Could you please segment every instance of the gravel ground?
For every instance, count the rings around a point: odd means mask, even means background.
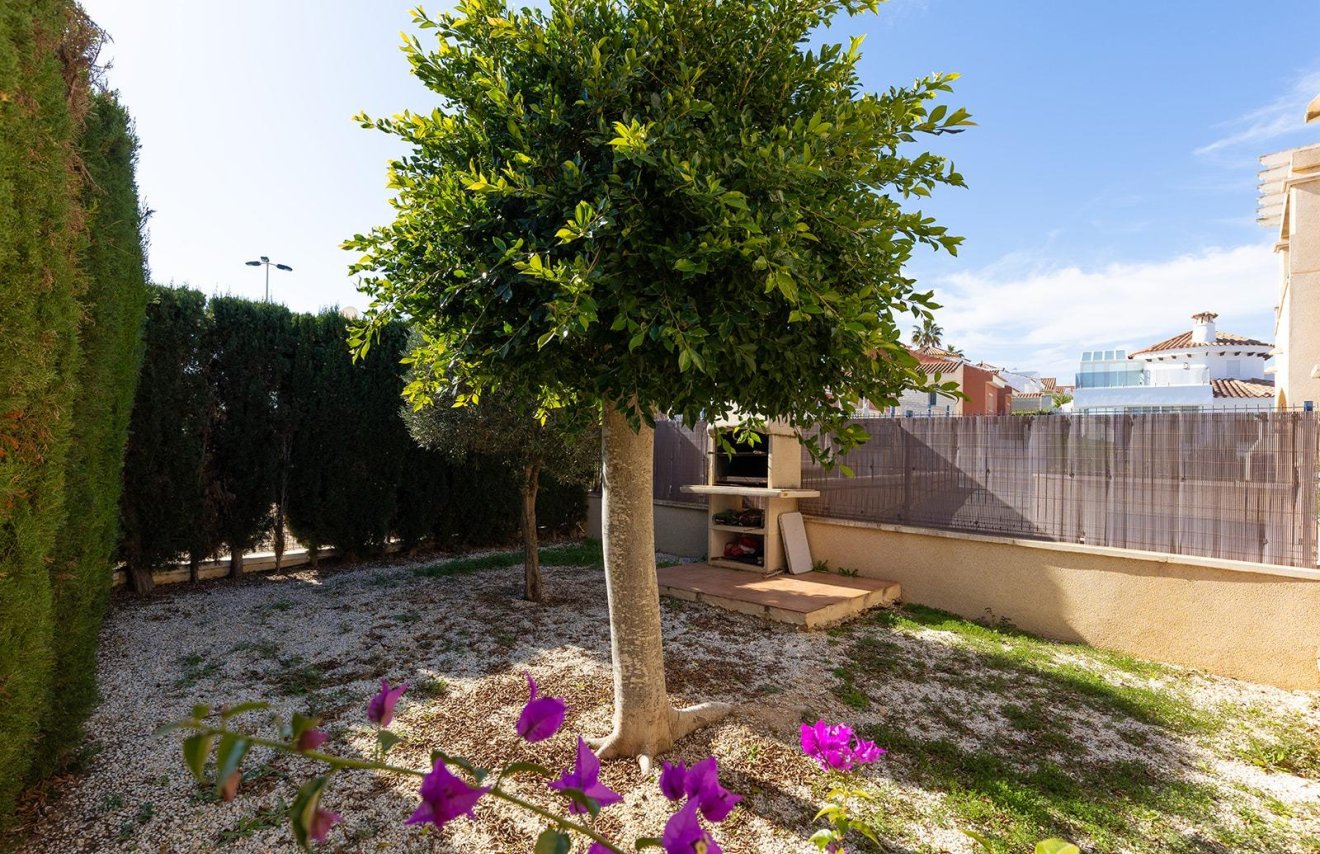
[[[321,715],[331,736],[325,749],[369,756],[374,738],[363,711],[380,678],[414,685],[400,703],[395,729],[405,740],[391,759],[421,768],[433,746],[489,766],[514,758],[533,759],[555,769],[570,765],[577,732],[598,736],[607,730],[610,713],[609,651],[603,580],[597,569],[546,567],[547,602],[540,606],[520,601],[521,567],[423,579],[412,572],[432,560],[361,566],[350,571],[308,571],[164,592],[148,599],[117,598],[105,627],[99,664],[104,701],[91,719],[85,767],[36,793],[25,805],[20,851],[294,851],[282,811],[311,770],[306,761],[251,752],[238,799],[224,804],[193,783],[180,758],[178,733],[153,738],[155,727],[186,715],[193,705],[268,699],[283,717],[296,710]],[[833,672],[860,631],[882,636],[891,651],[936,664],[959,640],[947,632],[889,628],[872,620],[853,630],[808,633],[703,606],[665,600],[664,621],[667,681],[676,704],[722,699],[736,705],[731,717],[682,741],[678,752],[690,761],[716,753],[725,785],[747,799],[716,832],[726,852],[807,852],[822,774],[797,748],[796,726],[803,717],[930,730],[938,721],[910,719],[920,697],[964,717],[952,736],[973,745],[1004,738],[1004,721],[965,712],[986,707],[990,694],[966,655],[948,660],[962,671],[954,682],[889,672],[864,704],[844,704]],[[477,820],[455,822],[441,832],[402,825],[417,803],[415,781],[349,773],[333,779],[322,804],[343,814],[323,851],[527,852],[541,825],[488,799],[477,806]],[[1190,738],[1169,751],[1140,750],[1147,761],[1167,762],[1175,773],[1213,778],[1238,791],[1250,786],[1288,805],[1298,834],[1316,833],[1320,784],[1230,760]],[[891,850],[970,852],[971,844],[941,804],[944,794],[910,784],[894,754],[866,772],[873,786],[910,809],[909,840]],[[634,762],[606,762],[601,779],[626,797],[597,820],[597,828],[619,839],[658,835],[670,810],[652,781],[641,780]],[[1206,706],[1272,704],[1320,725],[1316,695],[1287,692],[1163,668],[1151,680],[1176,672]],[[566,698],[570,711],[562,733],[532,751],[512,728],[526,696],[525,670],[533,672],[545,693]],[[1115,761],[1137,751],[1132,741],[1116,738],[1108,711],[1073,712],[1073,731],[1086,733],[1086,760]],[[530,781],[519,792],[549,807],[557,800]],[[241,719],[272,734],[263,713]],[[1114,679],[1143,678],[1115,671]]]

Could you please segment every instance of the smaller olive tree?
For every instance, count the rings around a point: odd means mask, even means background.
[[[539,564],[539,549],[536,504],[541,476],[548,473],[561,483],[589,483],[596,477],[601,441],[593,408],[562,404],[549,408],[532,396],[508,388],[461,401],[453,392],[424,397],[420,408],[404,406],[403,417],[414,440],[424,447],[442,452],[454,462],[461,463],[470,455],[485,455],[502,461],[518,473],[521,497],[520,525],[525,553],[525,599],[542,602],[543,590]]]

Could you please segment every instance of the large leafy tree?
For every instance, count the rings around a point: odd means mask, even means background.
[[[453,13],[415,18],[425,37],[410,37],[406,49],[414,74],[442,99],[434,110],[362,122],[401,138],[412,150],[390,166],[396,219],[346,244],[365,254],[355,268],[373,301],[358,347],[369,347],[372,327],[408,316],[426,333],[421,352],[455,388],[479,392],[502,384],[571,395],[602,405],[604,542],[614,673],[614,730],[598,744],[600,755],[655,755],[719,708],[671,709],[663,677],[651,492],[652,417],[660,411],[717,419],[739,413],[824,429],[841,449],[866,438],[842,423],[863,397],[883,407],[905,387],[925,384],[902,341],[897,316],[928,317],[932,302],[902,270],[917,244],[954,251],[959,241],[908,202],[962,180],[945,159],[909,148],[918,135],[959,130],[969,122],[966,112],[932,104],[954,77],[939,73],[881,93],[863,92],[856,72],[861,44],[809,46],[809,38],[840,14],[876,10],[877,0],[556,0],[547,11],[509,9],[502,0],[464,0]]]

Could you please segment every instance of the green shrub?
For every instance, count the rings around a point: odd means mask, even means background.
[[[209,381],[209,358],[204,350],[211,338],[205,295],[186,288],[152,287],[147,308],[140,378],[133,405],[125,459],[120,513],[122,534],[121,557],[138,592],[148,592],[152,570],[188,554],[198,559],[215,551],[220,541],[213,499],[215,491],[206,485],[206,442],[213,421],[214,399]]]
[[[9,815],[31,762],[33,744],[48,693],[51,668],[52,608],[48,562],[63,515],[65,466],[79,358],[77,335],[84,279],[76,268],[82,240],[79,178],[75,169],[77,127],[88,98],[87,58],[97,34],[75,5],[64,0],[30,0],[0,5],[0,149],[0,375],[0,822]]]
[[[85,196],[88,241],[82,264],[88,284],[84,322],[80,334],[82,352],[65,483],[67,518],[57,537],[51,570],[54,621],[61,629],[53,634],[54,670],[38,769],[43,774],[57,767],[63,754],[80,741],[80,726],[96,702],[95,657],[97,639],[112,580],[111,560],[118,534],[118,511],[126,435],[141,356],[141,334],[147,296],[141,213],[134,174],[137,147],[126,112],[112,93],[95,95],[82,133],[81,154],[88,181]]]

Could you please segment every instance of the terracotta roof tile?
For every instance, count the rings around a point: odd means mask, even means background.
[[[950,374],[957,370],[961,363],[960,361],[951,359],[920,359],[920,369],[927,374],[932,374],[937,372],[941,374]]]
[[[1273,382],[1267,379],[1251,379],[1247,380],[1229,379],[1211,379],[1213,398],[1269,398],[1274,396],[1275,390]]]
[[[1128,358],[1145,353],[1191,348],[1208,348],[1242,346],[1256,346],[1271,347],[1270,343],[1226,332],[1217,332],[1214,342],[1196,343],[1192,341],[1192,332],[1188,331],[1130,354]]]

